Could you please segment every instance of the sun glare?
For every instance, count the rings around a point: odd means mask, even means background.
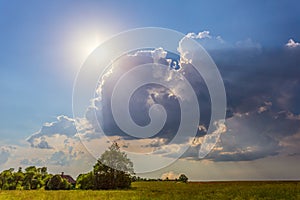
[[[69,55],[72,56],[72,60],[76,62],[76,63],[80,63],[82,64],[93,51],[106,39],[107,35],[103,33],[100,33],[97,31],[93,32],[81,32],[73,35],[73,37],[70,37],[68,48],[69,48]]]
[[[102,35],[96,34],[85,37],[79,38],[78,39],[76,42],[77,43],[76,45],[78,49],[78,53],[80,57],[84,58],[84,59],[88,57],[88,55],[92,53],[103,41],[103,37],[100,36]]]

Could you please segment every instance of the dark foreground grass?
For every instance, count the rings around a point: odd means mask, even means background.
[[[79,200],[90,199],[92,200],[97,199],[101,200],[112,199],[146,199],[163,199],[161,200],[169,199],[173,200],[182,199],[215,199],[219,200],[228,199],[233,199],[237,200],[242,199],[288,199],[286,200],[300,199],[300,182],[222,182],[200,183],[188,183],[188,184],[172,182],[136,182],[132,184],[132,189],[126,190],[92,191],[90,190],[86,191],[82,190],[62,191],[47,191],[43,190],[33,191],[0,191],[0,199],[6,200],[11,199],[26,199],[30,200],[37,199],[43,200],[50,199],[48,200],[66,199],[81,199]]]

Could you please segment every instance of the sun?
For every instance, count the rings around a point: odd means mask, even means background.
[[[100,45],[103,40],[104,39],[100,36],[102,35],[95,35],[92,37],[83,38],[79,41],[77,42],[79,43],[78,45],[80,48],[81,54],[87,57],[90,54]]]
[[[79,57],[86,58],[104,41],[104,37],[98,33],[93,33],[95,34],[88,34],[85,36],[77,38],[77,39],[74,46],[76,46],[76,50]]]
[[[71,34],[68,38],[68,45],[67,43],[69,57],[71,57],[71,59],[77,63],[81,63],[82,64],[95,49],[108,38],[109,35],[106,33],[98,31],[93,31],[81,30],[83,31],[78,31]]]

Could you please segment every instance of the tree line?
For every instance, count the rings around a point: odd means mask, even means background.
[[[16,171],[12,168],[5,170],[0,173],[0,189],[3,190],[32,190],[39,189],[43,188],[47,190],[54,189],[58,187],[58,189],[70,189],[73,187],[72,186],[68,181],[64,179],[59,175],[53,175],[48,173],[47,171],[47,167],[44,167],[38,168],[34,166],[30,166],[30,167],[25,168],[24,172],[21,167]]]
[[[133,176],[132,179],[133,182],[138,181],[143,181],[147,182],[152,181],[150,182],[157,181],[171,181],[180,182],[187,183],[188,181],[188,177],[184,174],[180,174],[178,178],[172,179],[171,179],[167,177],[165,179],[159,178],[158,179],[152,178],[144,178],[137,176]]]
[[[85,190],[90,189],[94,190],[103,189],[119,189],[130,188],[132,181],[149,181],[162,180],[160,179],[146,179],[134,176],[133,164],[124,152],[121,151],[117,143],[113,143],[101,156],[97,161],[90,172],[83,174],[81,174],[77,177],[76,182],[72,183],[63,175],[54,175],[47,172],[47,167],[40,167],[40,168],[33,166],[28,167],[24,170],[20,167],[16,172],[13,167],[0,173],[0,190],[33,190],[37,189],[56,190],[83,189]],[[187,182],[188,178],[182,173],[179,178],[174,181]]]

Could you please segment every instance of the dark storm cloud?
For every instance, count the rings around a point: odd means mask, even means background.
[[[177,131],[180,123],[180,106],[176,96],[172,95],[171,90],[160,85],[156,84],[149,84],[142,86],[135,91],[131,97],[129,105],[129,110],[132,118],[135,123],[141,126],[145,126],[150,123],[150,118],[148,113],[150,108],[153,104],[160,104],[165,108],[168,117],[162,130],[154,136],[157,137],[165,138],[169,140],[173,138]],[[98,121],[101,125],[106,135],[112,136],[113,135],[117,135],[125,137],[128,139],[133,139],[133,137],[129,136],[118,127],[114,120],[111,109],[111,101],[112,91],[117,82],[124,73],[135,66],[141,65],[147,63],[151,63],[155,60],[151,57],[143,54],[136,54],[139,56],[126,56],[120,59],[118,63],[113,69],[113,73],[109,74],[105,79],[105,82],[101,90],[101,100],[95,100],[94,102],[96,109],[91,109],[88,113],[88,119],[94,124],[98,124],[94,122]],[[202,78],[192,66],[187,65],[181,72],[190,82],[197,95],[198,101],[200,105],[201,119],[199,123],[208,126],[210,115],[210,100],[207,88]],[[177,71],[178,55],[170,54],[170,57],[157,59],[157,62],[164,65],[171,70]],[[177,61],[174,68],[168,64],[167,58],[173,61]],[[97,120],[95,120],[92,116],[96,113]],[[203,131],[198,131],[198,134],[203,135]]]
[[[227,104],[226,131],[222,132],[220,141],[216,147],[205,159],[216,161],[232,161],[253,160],[284,153],[288,155],[296,155],[300,153],[299,145],[300,125],[300,77],[300,47],[291,48],[283,45],[281,49],[265,49],[258,44],[248,40],[237,43],[239,45],[225,47],[218,50],[209,49],[210,54],[214,60],[222,76],[226,90]],[[101,137],[102,133],[99,124],[107,136],[119,136],[125,140],[136,139],[120,129],[114,119],[111,108],[111,98],[114,87],[119,79],[131,69],[136,66],[148,63],[159,63],[165,65],[168,72],[157,72],[164,80],[175,80],[174,88],[180,86],[180,79],[177,80],[176,74],[180,73],[188,80],[196,94],[199,103],[200,111],[199,129],[196,136],[197,143],[191,144],[190,138],[186,137],[167,147],[163,147],[159,152],[164,156],[178,156],[175,150],[187,146],[191,146],[182,158],[196,160],[210,121],[211,113],[211,104],[208,90],[200,74],[189,64],[179,65],[180,56],[166,52],[160,48],[153,51],[146,51],[124,56],[115,62],[112,68],[100,80],[96,98],[92,102],[86,113],[84,120],[78,121],[83,128],[80,132],[85,139],[92,140]],[[177,133],[181,120],[181,111],[178,99],[171,89],[157,84],[149,84],[139,87],[131,96],[128,108],[132,119],[138,126],[145,126],[150,123],[149,110],[152,105],[159,104],[165,108],[167,116],[166,122],[163,127],[156,135],[152,136],[153,142],[148,144],[142,143],[141,148],[159,148],[167,144]],[[61,115],[56,122],[45,124],[40,131],[33,135],[27,140],[33,147],[44,148],[51,148],[43,137],[50,136],[57,134],[72,137],[76,135],[75,120]],[[57,152],[49,162],[62,165],[53,160],[62,160],[67,162],[68,160],[62,152]],[[143,74],[141,78],[146,78],[154,74]],[[2,156],[4,161],[6,157],[5,151]],[[126,147],[130,149],[130,144],[126,142]],[[186,88],[180,88],[175,93],[183,90]],[[126,104],[121,99],[119,104]],[[137,77],[130,77],[130,81]]]
[[[248,44],[229,49],[213,50],[209,52],[218,66],[223,78],[227,94],[228,108],[226,125],[227,129],[226,133],[222,134],[220,146],[210,153],[207,158],[216,161],[229,161],[252,160],[279,154],[283,150],[282,141],[287,137],[291,137],[299,133],[300,122],[296,116],[300,113],[300,107],[298,103],[300,99],[300,50],[296,48],[268,49],[258,48]],[[129,108],[132,119],[139,125],[144,126],[150,122],[148,111],[151,105],[148,101],[163,105],[167,112],[168,116],[165,126],[155,137],[164,138],[166,144],[176,133],[180,119],[180,107],[175,97],[171,96],[168,89],[158,85],[149,84],[138,89],[131,98]],[[133,139],[121,130],[114,121],[111,110],[110,98],[113,87],[122,74],[134,66],[153,62],[151,56],[140,55],[133,57],[123,57],[119,63],[124,63],[121,68],[116,68],[105,80],[102,90],[101,101],[95,100],[95,105],[98,111],[97,118],[104,129],[106,135],[118,135],[128,139]],[[201,119],[198,123],[207,128],[210,118],[210,98],[206,87],[201,77],[192,66],[187,65],[182,70],[196,92],[201,109]],[[199,149],[201,144],[190,148],[182,157],[191,159],[197,159]],[[202,129],[198,131],[197,137],[202,137],[205,133]],[[168,65],[167,60],[160,58],[158,62]]]
[[[292,113],[284,111],[278,112],[274,112],[272,106],[264,106],[266,107],[261,107],[255,111],[240,114],[236,114],[230,118],[227,119],[226,124],[227,129],[225,133],[221,134],[220,140],[212,151],[204,158],[218,162],[221,161],[249,161],[271,156],[279,155],[280,153],[284,153],[286,155],[297,155],[300,151],[299,147],[300,129],[300,119],[299,115],[293,115]],[[192,145],[184,154],[182,158],[197,160],[198,154],[201,144],[197,145]]]
[[[270,101],[273,103],[273,107],[279,111],[282,110],[288,110],[294,113],[300,113],[300,108],[297,102],[300,100],[300,49],[292,49],[282,48],[284,49],[279,49],[256,51],[250,51],[246,49],[227,50],[211,52],[211,54],[221,72],[225,84],[228,101],[228,108],[232,110],[232,112],[239,112],[243,113],[255,110],[259,106],[266,101]]]
[[[295,150],[283,145],[283,141],[287,138],[294,137],[298,135],[300,131],[300,122],[299,118],[300,108],[298,103],[300,99],[300,49],[292,48],[294,49],[282,48],[283,49],[261,50],[237,49],[228,51],[214,52],[210,52],[218,66],[224,80],[227,96],[229,113],[226,122],[227,128],[227,132],[221,135],[221,149],[216,148],[216,150],[210,153],[207,158],[216,161],[230,161],[253,160],[269,156],[276,155],[282,152],[295,154]],[[290,143],[297,143],[298,139],[294,141]]]

